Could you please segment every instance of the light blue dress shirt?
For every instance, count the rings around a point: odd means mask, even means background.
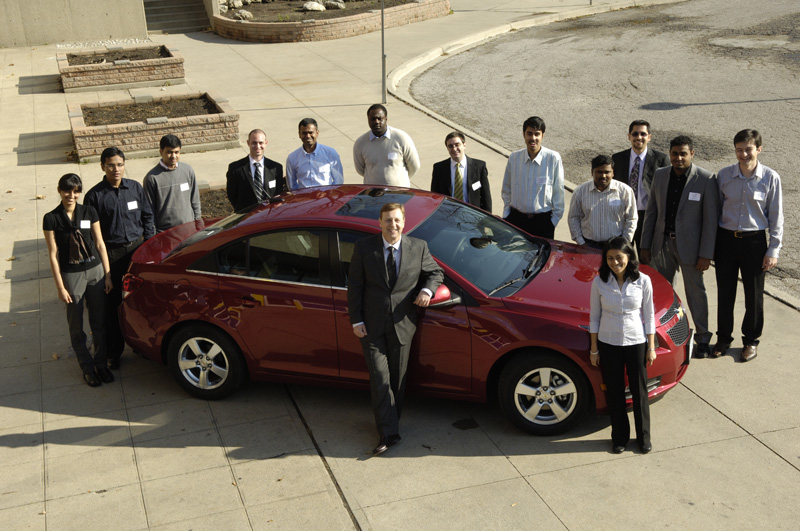
[[[302,146],[288,155],[286,163],[287,181],[290,190],[312,187],[343,184],[343,173],[341,160],[337,152],[333,148],[317,143],[313,152],[307,153]]]

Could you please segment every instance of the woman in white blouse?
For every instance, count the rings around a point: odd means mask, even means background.
[[[598,275],[593,281],[591,288],[590,333],[591,340],[590,359],[593,366],[600,366],[606,388],[607,403],[612,425],[612,448],[614,453],[623,453],[630,438],[630,427],[626,410],[625,387],[625,371],[631,388],[637,442],[642,453],[651,452],[648,393],[646,387],[647,379],[647,366],[651,366],[656,358],[654,341],[655,325],[652,286],[650,277],[638,271],[638,263],[632,244],[622,237],[615,237],[606,242]]]

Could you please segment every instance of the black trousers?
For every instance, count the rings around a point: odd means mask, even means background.
[[[606,388],[606,398],[612,426],[612,441],[614,445],[625,446],[630,439],[630,426],[626,409],[625,387],[625,374],[627,374],[632,397],[634,418],[637,442],[641,445],[650,444],[650,418],[647,388],[646,343],[627,346],[619,346],[598,342],[601,371]]]
[[[386,321],[382,333],[374,336],[370,335],[361,339],[361,343],[370,377],[371,400],[377,429],[381,437],[399,434],[399,421],[402,411],[406,382],[406,375],[411,343],[401,344],[397,336],[391,316]]]
[[[646,211],[642,210],[638,210],[638,218],[636,227],[633,239],[634,239],[633,244],[634,242],[638,255],[641,250],[641,244],[642,232],[644,220],[645,213]]]
[[[113,288],[106,296],[105,326],[106,338],[106,352],[109,360],[119,360],[125,348],[125,344],[120,325],[118,314],[118,308],[122,301],[122,280],[128,269],[133,253],[143,242],[143,236],[126,247],[116,247],[112,245],[107,246],[107,252],[110,264],[110,269]]]
[[[732,335],[734,326],[734,312],[739,272],[741,274],[745,298],[745,313],[741,328],[743,345],[758,345],[764,324],[763,301],[765,274],[761,266],[767,250],[767,237],[764,231],[746,234],[744,238],[736,238],[733,231],[719,228],[717,232],[715,251],[715,271],[718,293],[718,313],[717,340],[723,344],[730,344],[733,339]]]
[[[551,212],[547,212],[534,214],[528,214],[521,212],[517,209],[511,208],[508,217],[505,218],[506,221],[526,232],[533,235],[550,239],[554,238],[555,227],[552,223],[551,218]]]

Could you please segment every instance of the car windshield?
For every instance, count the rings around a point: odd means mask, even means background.
[[[535,238],[493,216],[473,207],[447,199],[422,223],[408,234],[426,241],[432,254],[443,263],[457,272],[479,289],[488,295],[502,297],[515,293],[537,274],[546,261],[549,254],[549,246],[546,241]]]
[[[171,255],[177,252],[181,249],[203,240],[212,235],[222,231],[230,227],[234,226],[243,218],[247,215],[247,211],[240,213],[234,213],[199,231],[190,236],[180,243],[170,254]]]

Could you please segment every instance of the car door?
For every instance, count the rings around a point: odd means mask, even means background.
[[[446,307],[425,309],[412,345],[408,373],[408,386],[431,390],[460,393],[471,392],[471,344],[469,319],[466,308],[462,303]],[[347,274],[355,242],[369,234],[354,231],[340,230],[331,234],[331,280],[333,287],[335,322],[339,341],[340,374],[343,379],[368,382],[369,377],[360,342],[353,333],[347,307]],[[455,294],[460,290],[456,284],[446,279],[448,285]]]
[[[332,294],[327,265],[327,239],[325,231],[313,229],[295,229],[260,233],[230,244],[216,253],[220,271],[220,291],[229,314],[238,314],[237,330],[242,342],[254,358],[257,369],[264,372],[337,378],[339,371]]]

